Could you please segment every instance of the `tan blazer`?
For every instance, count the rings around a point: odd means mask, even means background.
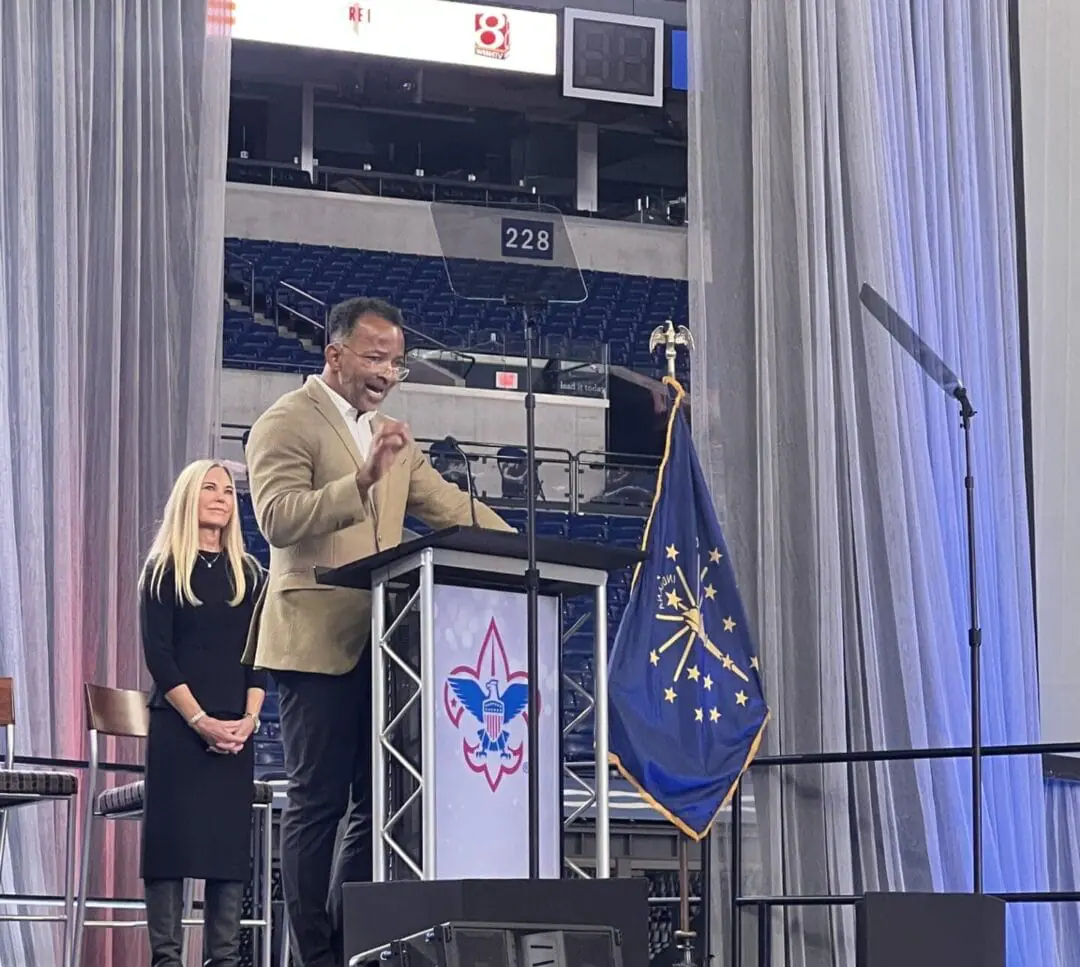
[[[269,670],[291,670],[339,675],[354,668],[370,637],[370,593],[322,586],[313,579],[315,566],[339,566],[400,544],[407,511],[436,528],[472,523],[468,495],[439,475],[416,443],[407,448],[365,500],[361,496],[354,478],[363,461],[342,415],[322,389],[310,382],[281,398],[260,417],[251,429],[246,456],[257,522],[271,547],[269,578],[253,615],[244,661]],[[493,511],[477,501],[477,523],[490,529],[511,530]],[[385,418],[375,417],[372,432]]]

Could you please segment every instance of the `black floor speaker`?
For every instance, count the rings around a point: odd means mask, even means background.
[[[612,928],[571,925],[543,925],[456,923],[450,922],[434,926],[415,936],[396,941],[363,959],[351,958],[349,967],[622,967],[620,932]]]
[[[868,893],[856,905],[857,967],[1006,967],[1006,903],[998,898],[969,894]]]
[[[470,921],[482,923],[588,925],[611,927],[621,932],[622,967],[648,967],[648,881],[642,877],[599,880],[522,880],[398,881],[382,883],[348,883],[343,886],[344,956],[346,964],[353,955],[412,935],[441,923]]]

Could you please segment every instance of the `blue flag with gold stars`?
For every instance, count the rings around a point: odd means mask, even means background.
[[[681,406],[685,391],[676,381],[666,380],[676,391],[668,426],[665,452],[643,541],[646,560],[636,569],[630,597],[613,646],[609,669],[610,759],[651,805],[692,838],[700,841],[729,799],[757,751],[769,715],[759,675],[759,663],[749,631],[727,550]]]

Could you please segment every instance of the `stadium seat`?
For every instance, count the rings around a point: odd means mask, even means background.
[[[233,238],[226,240],[225,277],[224,366],[306,372],[320,365],[320,352],[279,331],[275,323],[276,304],[309,315],[315,304],[295,293],[296,288],[328,304],[359,295],[383,297],[401,307],[411,328],[454,348],[495,346],[500,352],[523,353],[523,341],[512,309],[499,303],[462,302],[453,296],[440,258],[314,245]],[[572,343],[608,344],[613,364],[627,366],[649,375],[658,375],[659,360],[648,349],[649,333],[668,318],[682,325],[688,320],[688,289],[686,281],[587,271],[583,273],[591,296],[583,304],[550,306],[543,321],[547,352],[559,352]],[[684,354],[678,360],[680,379],[689,379],[688,360]],[[291,314],[281,313],[283,328]]]

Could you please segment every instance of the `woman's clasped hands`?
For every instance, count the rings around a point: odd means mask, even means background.
[[[194,726],[195,730],[207,744],[209,750],[221,754],[239,754],[254,731],[254,724],[249,715],[235,721],[226,721],[204,715]]]

